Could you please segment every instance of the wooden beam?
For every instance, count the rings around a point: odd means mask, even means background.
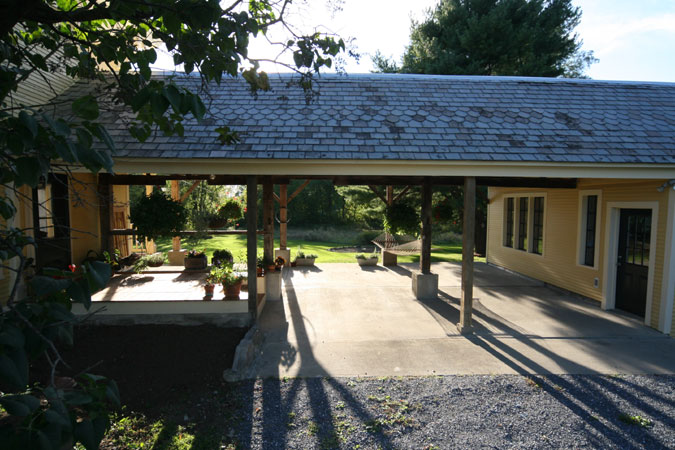
[[[389,207],[390,206],[394,203],[393,187],[392,185],[387,185],[386,188],[386,203]]]
[[[247,257],[248,279],[248,307],[249,315],[254,323],[257,319],[257,276],[256,272],[257,262],[257,235],[256,231],[257,225],[257,180],[255,176],[247,176]]]
[[[101,183],[117,185],[164,185],[167,181],[180,180],[196,181],[197,180],[206,181],[211,185],[245,185],[247,176],[243,175],[233,175],[185,174],[154,175],[150,174],[138,175],[123,175],[101,174]],[[289,184],[290,178],[288,177],[271,176],[272,183],[282,183]]]
[[[460,320],[458,325],[458,329],[462,334],[469,333],[472,327],[472,303],[473,295],[474,263],[475,222],[476,186],[476,179],[473,177],[465,177],[464,196],[463,229],[462,262],[461,295],[460,304]]]
[[[387,199],[379,192],[375,186],[369,185],[368,186],[372,192],[386,204],[388,204],[387,201]]]
[[[420,272],[423,274],[427,274],[431,273],[430,269],[431,259],[432,213],[432,191],[431,182],[428,178],[424,180],[422,191],[422,209],[421,207],[422,228],[421,232],[422,244],[420,259]]]
[[[280,219],[279,217],[280,225],[280,249],[285,250],[287,246],[287,226],[288,218],[287,213],[288,197],[287,193],[288,185],[283,183],[280,187],[279,195]]]
[[[288,198],[288,203],[289,203],[299,194],[304,190],[311,181],[310,179],[307,179],[304,183],[297,188]],[[284,183],[287,184],[289,183]]]
[[[273,184],[266,178],[263,183],[263,231],[265,232],[264,237],[264,258],[270,260],[274,259],[274,237],[273,233],[274,227],[274,210],[273,195]]]
[[[577,179],[553,178],[498,177],[477,177],[477,185],[485,186],[506,187],[560,188],[573,189],[577,186]],[[396,186],[407,185],[421,185],[425,177],[416,176],[412,177],[402,176],[336,176],[332,178],[334,184],[339,186],[358,185],[364,185],[383,186],[392,185]],[[433,185],[446,186],[462,186],[464,183],[464,177],[430,177]]]
[[[411,187],[412,186],[408,185],[406,187],[393,198],[393,202],[395,202],[397,201],[409,191]]]
[[[277,196],[277,194],[273,192],[272,194],[274,199],[277,203],[280,203],[280,198],[278,194]]]
[[[181,197],[180,200],[181,203],[184,203],[185,201],[189,196],[202,181],[203,180],[196,180],[191,186]]]

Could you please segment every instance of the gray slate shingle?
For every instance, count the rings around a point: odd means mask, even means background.
[[[322,75],[316,83],[320,94],[308,105],[300,87],[286,87],[290,75],[271,75],[272,91],[252,95],[242,79],[229,79],[209,87],[202,97],[209,111],[200,124],[194,119],[185,120],[185,137],[165,137],[159,132],[140,145],[130,136],[118,114],[107,112],[102,117],[116,143],[118,157],[216,158],[221,159],[255,158],[270,159],[370,159],[583,162],[659,163],[675,164],[675,83],[638,83],[580,80],[495,77],[470,77],[372,74],[368,75]],[[217,143],[215,129],[226,124],[239,133],[241,140],[239,144],[222,146]],[[200,88],[199,78],[183,76],[176,79],[177,83],[196,91]],[[91,85],[78,83],[64,94],[74,98],[91,90]]]

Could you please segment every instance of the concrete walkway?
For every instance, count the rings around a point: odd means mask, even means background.
[[[412,297],[410,271],[417,267],[411,263],[392,268],[374,267],[361,269],[355,264],[320,264],[315,267],[284,269],[284,301],[268,302],[259,324],[265,336],[262,352],[250,374],[256,376],[375,376],[443,374],[580,373],[675,373],[675,340],[644,326],[638,318],[619,312],[601,310],[596,302],[580,299],[530,280],[484,264],[476,264],[474,296],[475,335],[466,337],[458,334],[455,325],[458,321],[461,265],[452,263],[433,264],[432,271],[439,274],[440,294],[438,299],[420,302]]]

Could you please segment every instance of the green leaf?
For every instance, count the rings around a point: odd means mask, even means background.
[[[26,394],[19,395],[8,395],[0,397],[0,404],[12,415],[21,416],[25,416],[29,415],[40,407],[40,400],[33,396]]]
[[[74,438],[82,444],[88,450],[98,450],[98,442],[96,441],[94,429],[92,422],[88,419],[85,419],[75,425],[73,432]]]
[[[87,280],[81,279],[83,280],[78,280],[72,284],[67,288],[67,292],[71,298],[74,303],[81,303],[88,311],[91,305],[91,295],[88,284]]]
[[[93,140],[91,133],[89,133],[86,129],[82,128],[78,128],[76,129],[76,133],[78,140],[78,141],[82,146],[86,148],[90,148],[92,146]]]
[[[31,187],[36,187],[42,174],[42,169],[38,159],[31,157],[22,157],[15,160],[14,162],[17,174],[16,185],[19,187],[25,184]]]
[[[72,281],[69,279],[55,279],[50,277],[44,276],[36,276],[31,279],[30,284],[34,291],[36,295],[43,296],[55,293],[68,288]]]
[[[8,352],[4,354],[0,354],[0,379],[5,381],[10,387],[16,390],[24,390],[28,381],[22,372],[23,372],[20,361],[15,361],[15,353],[23,353],[21,352]]]
[[[12,218],[16,213],[16,208],[10,199],[4,198],[0,198],[0,216],[6,220]]]
[[[163,90],[163,94],[170,103],[175,113],[180,113],[181,97],[180,93],[176,87],[172,85],[167,85]]]
[[[45,411],[45,418],[47,422],[54,423],[60,425],[64,427],[69,427],[70,423],[67,416],[64,417],[61,413],[53,409],[48,409],[50,410]]]
[[[169,105],[168,100],[161,95],[157,93],[153,93],[150,97],[153,116],[157,118],[162,117]]]
[[[72,110],[74,114],[81,118],[85,120],[95,120],[99,115],[99,110],[97,101],[92,95],[88,95],[75,100],[72,104]]]
[[[193,95],[192,98],[192,107],[191,109],[194,115],[197,119],[202,119],[206,111],[206,108],[201,99],[198,95]]]
[[[87,268],[87,273],[89,276],[90,286],[93,291],[97,291],[105,287],[112,274],[112,269],[110,265],[104,262],[100,261],[93,261],[85,264]]]
[[[116,382],[113,380],[109,380],[106,389],[106,398],[117,408],[121,408],[121,403],[119,391]]]
[[[38,135],[38,126],[37,122],[34,117],[30,115],[25,111],[21,111],[19,114],[19,118],[21,121],[31,133],[34,138]]]
[[[25,338],[22,332],[17,328],[11,325],[6,325],[4,329],[0,333],[0,345],[16,348],[23,348],[25,342]]]

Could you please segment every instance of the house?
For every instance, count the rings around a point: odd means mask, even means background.
[[[208,88],[203,97],[209,112],[201,122],[186,120],[184,137],[156,135],[141,144],[126,131],[130,113],[113,108],[102,117],[116,143],[115,174],[104,182],[113,186],[115,205],[125,203],[125,187],[138,174],[193,176],[224,183],[285,184],[292,178],[327,178],[343,184],[423,184],[432,190],[434,184],[489,185],[487,261],[598,301],[606,309],[618,308],[644,317],[645,324],[674,336],[675,259],[675,84],[532,78],[435,76],[373,74],[369,75],[322,75],[316,84],[318,90],[309,102],[301,89],[288,85],[289,75],[270,76],[273,90],[252,95],[243,80],[229,79]],[[93,208],[70,201],[67,211],[71,228],[97,231],[93,234],[70,237],[69,258],[75,262],[86,254],[86,249],[104,247],[111,224],[109,207]],[[220,146],[215,129],[226,124],[239,134],[239,143]],[[76,98],[97,88],[80,81],[66,91],[63,98]],[[177,83],[199,91],[200,79],[186,76],[176,78]],[[98,182],[92,174],[77,174],[81,186]],[[101,192],[100,185],[89,192]]]

